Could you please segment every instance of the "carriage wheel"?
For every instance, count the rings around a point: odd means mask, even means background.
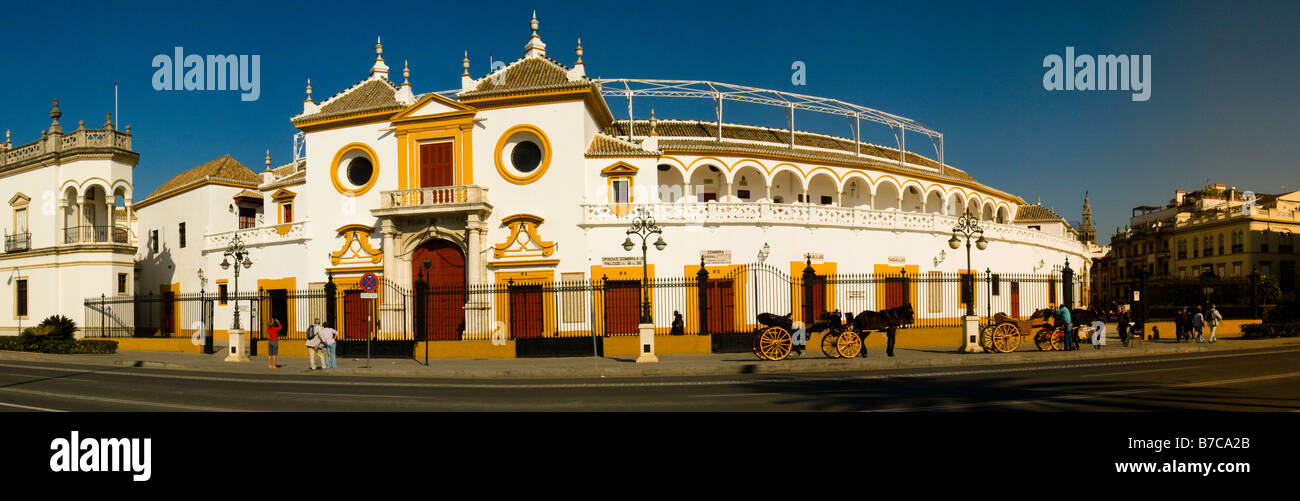
[[[838,358],[841,356],[837,349],[837,341],[841,334],[834,331],[829,331],[822,337],[821,348],[825,356],[829,358]]]
[[[862,351],[862,341],[856,332],[849,330],[839,334],[836,344],[836,349],[839,355],[845,358],[855,358]]]
[[[762,332],[766,329],[762,329],[754,331],[752,338],[752,349],[755,355],[761,360],[767,360],[765,355],[760,348],[760,343],[762,336]]]
[[[996,351],[993,341],[993,334],[995,329],[995,325],[987,325],[982,328],[980,332],[980,346],[987,352],[992,352]]]
[[[1003,323],[997,326],[991,335],[993,345],[998,352],[1005,353],[1013,352],[1018,349],[1021,339],[1020,333],[1018,329],[1015,325]]]
[[[1036,334],[1034,340],[1035,344],[1040,351],[1051,351],[1055,349],[1050,342],[1050,335],[1051,331],[1047,328],[1042,328]]]
[[[758,352],[765,358],[769,360],[778,361],[787,357],[791,350],[792,345],[790,333],[784,329],[779,327],[770,327],[762,331],[759,337],[759,348]]]

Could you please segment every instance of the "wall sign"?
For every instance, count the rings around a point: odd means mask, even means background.
[[[642,266],[642,257],[602,257],[602,265],[607,267],[628,266]]]
[[[732,262],[731,251],[727,250],[703,250],[700,253],[705,265],[730,265]]]

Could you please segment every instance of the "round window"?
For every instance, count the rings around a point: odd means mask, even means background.
[[[542,158],[542,149],[535,142],[528,140],[517,143],[512,150],[511,157],[511,161],[514,168],[522,173],[531,173],[540,165]]]
[[[346,171],[346,176],[348,181],[355,186],[365,186],[370,180],[373,173],[373,166],[369,159],[363,156],[358,156],[349,161]]]

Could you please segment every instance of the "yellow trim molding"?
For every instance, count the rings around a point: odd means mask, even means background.
[[[499,268],[527,267],[538,266],[558,266],[560,259],[532,259],[530,260],[502,261],[496,261],[488,262],[487,266],[494,269]]]
[[[525,257],[550,257],[554,252],[556,243],[542,240],[538,234],[538,227],[545,221],[541,217],[529,214],[516,214],[502,219],[502,223],[507,225],[510,231],[510,235],[504,242],[494,245],[494,258]]]
[[[495,148],[494,159],[496,168],[501,177],[512,184],[521,185],[529,184],[539,179],[548,170],[552,154],[552,147],[548,138],[540,128],[530,124],[518,124],[506,130],[500,137]],[[538,167],[531,173],[521,176],[513,173],[511,169],[505,166],[503,155],[504,147],[512,136],[520,132],[527,132],[536,136],[542,143],[543,157]]]
[[[330,253],[331,264],[335,265],[346,264],[381,263],[383,255],[382,251],[374,249],[369,243],[371,228],[364,225],[356,224],[339,227],[339,233],[346,238],[341,248],[337,251]]]
[[[373,149],[364,143],[354,142],[341,147],[334,157],[330,165],[331,180],[336,190],[341,194],[356,196],[361,196],[370,190],[376,182],[380,173],[380,164],[377,155]],[[339,178],[340,162],[344,155],[355,150],[360,150],[367,154],[372,164],[372,174],[367,184],[355,189],[351,189],[344,186]]]

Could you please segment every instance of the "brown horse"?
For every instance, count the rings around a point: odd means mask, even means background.
[[[885,331],[887,338],[887,356],[894,356],[893,350],[894,346],[896,331],[899,326],[914,324],[915,318],[913,309],[910,303],[901,306],[880,311],[864,311],[853,316],[852,325],[861,338],[864,345],[861,353],[864,358],[868,355],[865,346],[866,338],[872,331]]]

